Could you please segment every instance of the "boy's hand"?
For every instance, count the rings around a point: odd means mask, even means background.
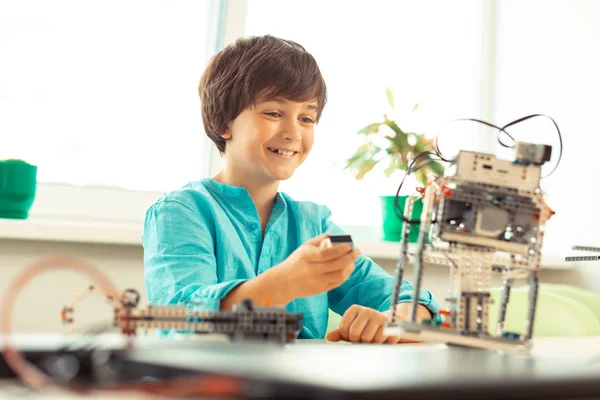
[[[342,244],[327,248],[320,248],[321,243],[329,234],[323,234],[310,240],[301,246],[295,251],[282,263],[278,267],[282,273],[291,297],[296,298],[311,296],[332,290],[345,282],[354,270],[354,264],[360,253],[359,249],[354,249],[348,244]]]
[[[384,325],[389,321],[389,313],[383,313],[370,308],[357,305],[352,305],[344,314],[340,323],[339,328],[329,333],[326,337],[327,340],[334,342],[342,340],[357,343],[389,343],[393,344],[401,342],[406,343],[415,343],[415,341],[401,338],[397,336],[387,336],[383,334]],[[410,303],[401,303],[397,305],[397,318],[400,320],[407,320]],[[417,322],[431,315],[425,306],[419,305],[417,312]]]

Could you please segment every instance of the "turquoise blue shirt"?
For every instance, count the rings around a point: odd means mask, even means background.
[[[310,202],[295,201],[284,193],[278,193],[263,237],[259,217],[255,206],[246,189],[223,184],[210,178],[188,184],[183,188],[165,195],[148,209],[146,215],[142,239],[144,248],[144,278],[150,304],[200,304],[212,309],[218,309],[220,300],[235,287],[284,261],[291,253],[308,240],[325,232],[342,235],[344,231],[330,220],[331,213],[327,207]],[[323,338],[328,324],[328,308],[341,315],[354,303],[381,311],[390,310],[395,279],[366,256],[362,255],[355,261],[355,268],[349,279],[339,287],[326,293],[294,300],[285,307],[290,312],[301,312],[304,316],[304,327],[298,338]],[[420,290],[418,301],[436,315],[440,305],[428,290]],[[404,280],[398,302],[410,301],[413,286]]]

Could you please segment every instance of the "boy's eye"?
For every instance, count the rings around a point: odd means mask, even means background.
[[[306,117],[303,117],[301,118],[302,122],[307,123],[311,123],[311,124],[315,122],[310,118]]]
[[[266,112],[265,114],[272,117],[279,117],[282,115],[276,112]]]

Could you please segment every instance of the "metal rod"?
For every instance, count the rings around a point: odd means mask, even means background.
[[[537,300],[538,290],[539,286],[538,273],[537,271],[532,271],[530,278],[529,297],[528,318],[526,322],[525,340],[528,340],[532,338]]]
[[[411,225],[404,221],[401,242],[401,247],[400,256],[396,268],[396,280],[393,295],[391,302],[392,306],[392,311],[391,322],[393,325],[396,321],[396,306],[400,293],[401,288],[403,281],[404,265],[406,265],[408,261],[408,244]],[[412,220],[412,212],[415,199],[409,196],[405,201],[404,208],[404,220]]]

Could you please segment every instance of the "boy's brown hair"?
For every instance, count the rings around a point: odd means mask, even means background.
[[[280,39],[269,35],[241,38],[212,57],[200,80],[199,91],[204,128],[208,137],[214,142],[221,153],[225,152],[225,140],[221,136],[227,130],[227,124],[238,116],[243,110],[252,105],[259,95],[268,98],[282,98],[297,102],[317,100],[317,121],[318,122],[326,102],[326,86],[315,59],[304,47],[292,41]]]

